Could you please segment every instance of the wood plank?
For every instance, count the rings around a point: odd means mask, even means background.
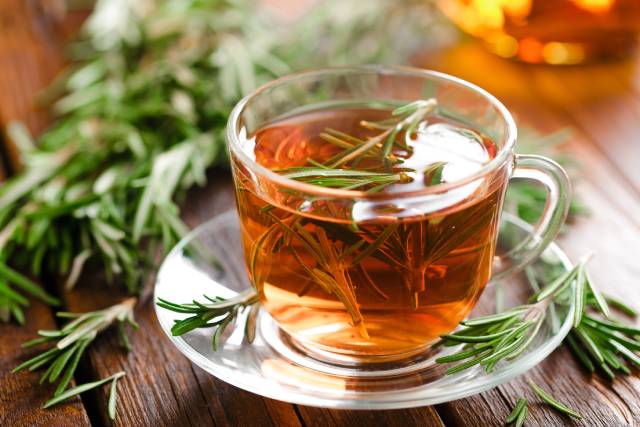
[[[2,130],[9,120],[24,120],[33,131],[39,131],[45,123],[46,114],[34,112],[32,96],[49,81],[61,64],[60,52],[48,50],[57,42],[52,32],[66,36],[69,22],[54,20],[54,2],[48,2],[0,0],[0,99],[0,126]],[[5,426],[39,425],[46,426],[90,425],[89,418],[80,399],[75,398],[64,404],[45,410],[40,407],[52,396],[54,387],[38,384],[41,372],[22,372],[12,375],[11,370],[21,362],[34,355],[39,349],[20,350],[20,343],[35,337],[38,329],[56,329],[56,323],[50,308],[34,300],[26,313],[27,325],[0,324],[0,425]],[[4,159],[0,158],[0,182],[4,176]],[[8,152],[15,162],[16,154],[12,146],[8,146]]]
[[[595,99],[581,102],[578,96],[580,83],[561,74],[548,74],[547,82],[550,87],[555,87],[565,93],[568,101],[562,108],[577,126],[585,131],[602,153],[625,177],[634,187],[636,194],[640,195],[640,138],[638,132],[638,125],[640,121],[640,95],[635,90],[639,87],[631,87],[633,83],[632,74],[624,72],[616,62],[606,66],[585,69],[584,73],[589,76],[593,83],[587,87],[597,86],[604,87],[602,96]],[[624,63],[629,67],[636,65],[632,63]]]
[[[362,427],[381,425],[388,427],[404,427],[408,426],[439,427],[445,425],[440,416],[433,407],[425,407],[401,410],[369,411],[339,410],[332,410],[321,408],[317,408],[302,406],[298,406],[298,412],[305,425],[312,427],[316,426],[321,427],[341,426]]]
[[[35,102],[35,95],[47,86],[63,66],[62,47],[87,14],[83,12],[64,13],[63,3],[58,1],[34,0],[0,0],[0,68],[2,72],[0,80],[0,124],[4,133],[4,126],[12,120],[23,121],[33,133],[38,134],[44,129],[50,118],[46,110],[38,107]],[[19,161],[16,147],[6,138],[6,150],[11,164],[17,168]]]
[[[6,324],[0,323],[0,426],[90,426],[89,419],[80,399],[75,398],[66,403],[47,409],[40,408],[53,394],[56,386],[38,384],[41,372],[22,371],[15,374],[11,373],[12,368],[36,354],[39,349],[22,350],[19,346],[23,342],[35,337],[38,330],[43,329],[55,329],[55,323],[49,307],[35,300],[25,313],[27,321],[26,326],[20,326],[12,323]]]
[[[526,426],[574,426],[583,425],[607,427],[611,426],[636,425],[638,421],[638,402],[634,392],[630,392],[627,381],[615,383],[613,390],[604,380],[595,377],[591,380],[574,359],[567,348],[561,347],[533,370],[513,381],[496,389],[460,401],[438,406],[438,410],[448,426],[501,426],[515,404],[518,397],[528,398],[530,413]],[[583,421],[574,420],[551,409],[537,398],[527,383],[530,380],[534,382],[571,407],[578,410],[584,417]],[[588,380],[590,385],[585,386]]]

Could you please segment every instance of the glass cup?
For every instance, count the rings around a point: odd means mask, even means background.
[[[537,257],[555,237],[567,214],[571,186],[563,169],[551,160],[540,156],[515,154],[516,126],[510,113],[496,98],[477,86],[441,73],[406,67],[363,66],[359,67],[319,69],[286,76],[265,85],[239,102],[230,115],[227,134],[247,271],[265,310],[270,314],[288,340],[308,355],[330,362],[346,364],[400,360],[424,351],[441,335],[454,329],[471,311],[490,278],[499,279],[517,271]],[[420,99],[437,98],[437,117],[465,125],[491,139],[497,148],[494,158],[479,170],[459,180],[404,192],[377,193],[321,187],[286,178],[257,163],[253,154],[256,131],[276,121],[310,111],[346,108],[392,108]],[[506,254],[495,256],[499,219],[509,179],[534,180],[547,190],[547,204],[534,231]],[[282,145],[292,135],[282,134]]]

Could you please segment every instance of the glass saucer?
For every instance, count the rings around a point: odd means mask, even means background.
[[[175,319],[186,316],[156,306],[156,313],[162,328],[174,345],[195,364],[221,380],[248,391],[274,399],[305,405],[349,409],[397,409],[437,404],[458,399],[487,390],[510,380],[537,365],[559,345],[571,328],[574,306],[551,306],[552,310],[534,342],[525,353],[513,360],[500,362],[491,374],[477,366],[453,375],[445,375],[446,366],[435,363],[436,358],[456,351],[458,347],[439,347],[395,365],[377,365],[372,369],[335,365],[311,358],[293,345],[263,309],[258,316],[256,337],[251,345],[244,337],[244,316],[239,316],[235,325],[230,325],[223,336],[219,350],[214,353],[211,343],[212,329],[198,329],[180,337],[173,337],[170,331]],[[228,298],[251,289],[243,261],[239,225],[235,210],[216,217],[194,230],[169,253],[158,273],[154,297],[180,303],[202,300],[204,295]],[[490,283],[470,317],[494,312],[496,306],[508,307],[525,303],[533,291],[531,278],[523,274],[513,276],[498,283]],[[499,247],[506,252],[530,232],[531,226],[505,212],[502,219]],[[572,267],[571,262],[557,244],[551,244],[542,256],[530,268],[539,270],[551,267],[560,272]],[[544,279],[537,279],[537,286],[544,286]]]

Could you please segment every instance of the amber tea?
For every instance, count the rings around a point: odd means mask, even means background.
[[[379,356],[403,355],[420,349],[454,328],[471,310],[490,276],[504,184],[493,186],[488,182],[469,184],[443,207],[434,212],[404,209],[391,203],[368,209],[366,201],[356,202],[346,213],[343,206],[332,204],[332,200],[299,201],[290,190],[279,192],[278,200],[268,200],[252,191],[248,172],[235,160],[237,198],[247,267],[265,308],[285,331],[301,342],[348,354]],[[341,108],[301,113],[263,126],[243,142],[247,154],[259,164],[288,178],[320,187],[359,191],[362,196],[389,196],[458,181],[474,174],[496,155],[496,147],[490,139],[472,128],[437,116],[435,99],[410,104],[395,111],[370,108]]]

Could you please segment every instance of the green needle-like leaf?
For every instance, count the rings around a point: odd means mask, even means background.
[[[109,395],[108,402],[108,414],[110,419],[114,420],[116,416],[116,412],[117,390],[117,385],[118,379],[122,376],[116,376],[112,376],[112,377]],[[126,374],[123,372],[120,373],[124,376]]]
[[[43,408],[48,408],[55,405],[60,403],[70,398],[78,395],[82,393],[99,387],[111,381],[117,380],[125,375],[125,372],[121,371],[109,377],[97,381],[84,384],[77,386],[62,393],[46,402],[43,406]]]
[[[523,412],[527,405],[527,400],[523,398],[519,398],[513,410],[510,415],[509,415],[505,421],[506,424],[509,424],[515,422],[518,417],[519,417],[521,412]]]
[[[528,416],[529,412],[528,408],[525,406],[521,412],[519,413],[515,423],[514,427],[520,427],[524,426],[524,424]]]
[[[537,385],[531,381],[528,382],[536,394],[546,403],[555,409],[565,414],[578,419],[582,419],[582,416],[577,412],[568,407],[554,398]]]

